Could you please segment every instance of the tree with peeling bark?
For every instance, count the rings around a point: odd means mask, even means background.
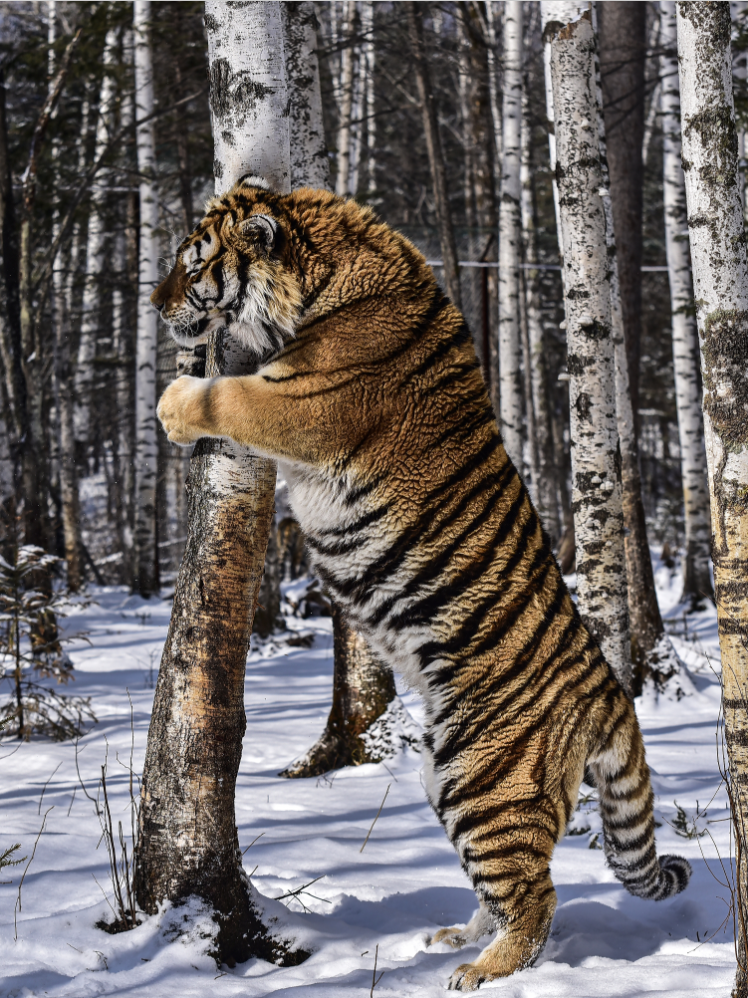
[[[135,475],[134,590],[146,598],[158,591],[156,532],[156,486],[158,466],[158,450],[156,408],[156,377],[158,317],[150,303],[150,296],[159,282],[159,222],[155,148],[153,70],[149,31],[151,12],[150,0],[134,0],[133,13],[136,119],[136,142],[140,204],[138,290],[136,345],[135,434]]]
[[[685,549],[683,556],[683,599],[696,609],[706,597],[712,599],[710,507],[701,399],[700,355],[696,318],[693,312],[693,294],[685,186],[681,157],[680,97],[678,72],[675,1],[661,0],[660,45],[661,106],[663,141],[663,192],[666,247],[672,314],[672,332],[675,385],[684,505]]]
[[[241,862],[233,800],[246,722],[244,707],[244,672],[274,503],[275,464],[226,440],[199,440],[192,457],[189,480],[189,538],[176,586],[170,625],[159,672],[142,782],[135,890],[139,907],[152,914],[164,900],[178,901],[194,894],[211,904],[219,928],[213,950],[217,960],[232,965],[254,956],[287,964],[298,963],[306,954],[274,939],[262,921],[260,907]],[[246,173],[264,177],[277,190],[289,191],[290,156],[281,8],[279,3],[230,4],[221,0],[209,0],[206,9],[217,194],[223,193]],[[206,367],[208,375],[248,373],[259,359],[241,350],[224,329],[211,334]]]
[[[522,85],[522,3],[517,0],[508,0],[504,3],[503,34],[504,53],[502,167],[499,218],[499,361],[500,385],[499,426],[507,453],[517,467],[522,468],[522,430],[523,422],[519,312],[521,245],[520,171],[521,161]]]
[[[734,896],[738,962],[733,997],[748,996],[748,681],[748,508],[745,497],[748,493],[748,364],[748,257],[739,184],[737,139],[732,91],[730,43],[730,5],[726,2],[677,2],[676,7],[682,126],[682,152],[703,384],[703,415],[710,490],[715,588],[722,667],[722,703],[729,770],[728,777],[735,841],[736,890]]]
[[[608,661],[625,690],[631,691],[632,685],[622,513],[622,499],[615,397],[615,372],[611,301],[611,262],[602,192],[604,181],[598,126],[597,44],[589,5],[544,2],[542,7],[546,33],[551,36],[551,61],[559,201],[567,336],[572,457],[572,495],[576,543],[578,606],[587,625],[596,637]]]
[[[333,605],[333,701],[325,728],[321,736],[305,755],[281,774],[290,778],[312,777],[345,766],[378,761],[399,747],[386,737],[391,729],[384,721],[377,724],[396,699],[395,679],[391,669],[374,655],[367,643],[348,624],[339,608]],[[317,57],[316,20],[312,2],[284,3],[284,25],[290,113],[291,175],[292,188],[306,186],[330,189],[330,185]],[[405,710],[398,702],[393,708],[393,714]]]
[[[413,57],[415,74],[421,108],[432,181],[444,272],[446,291],[458,309],[461,309],[461,297],[455,238],[448,198],[446,172],[433,89],[425,49],[422,19],[426,3],[407,2],[407,12],[410,44]]]

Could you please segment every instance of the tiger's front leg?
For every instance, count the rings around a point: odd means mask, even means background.
[[[158,416],[171,442],[185,446],[203,437],[226,437],[270,457],[320,467],[348,452],[367,431],[369,422],[364,408],[353,410],[341,392],[332,403],[326,395],[307,391],[297,383],[293,392],[262,375],[214,377],[210,379],[182,376],[171,383],[162,396],[157,409]]]

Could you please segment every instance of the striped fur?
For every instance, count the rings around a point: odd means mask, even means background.
[[[575,808],[585,767],[591,771],[600,794],[608,860],[617,877],[636,895],[660,900],[686,887],[691,868],[681,858],[656,856],[650,778],[634,710],[574,608],[525,487],[503,448],[466,323],[437,285],[421,254],[402,236],[377,222],[369,210],[320,191],[304,189],[286,196],[241,183],[228,195],[211,203],[206,218],[181,247],[178,265],[152,298],[168,320],[194,329],[219,318],[256,351],[277,350],[252,377],[175,381],[162,398],[158,412],[170,439],[184,444],[204,435],[228,436],[280,461],[290,486],[292,506],[305,532],[317,574],[375,649],[421,693],[426,707],[426,785],[429,798],[474,885],[481,907],[467,929],[444,929],[434,937],[458,946],[499,930],[475,962],[456,969],[449,986],[464,991],[533,963],[546,941],[557,900],[549,874],[549,859]],[[193,274],[195,246],[210,248],[211,256]]]

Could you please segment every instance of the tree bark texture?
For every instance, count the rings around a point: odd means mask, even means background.
[[[458,309],[462,309],[455,239],[447,191],[446,173],[438,123],[437,113],[423,36],[422,20],[424,5],[408,1],[407,8],[411,49],[422,114],[433,187],[443,264],[446,292]]]
[[[52,319],[54,350],[54,390],[57,426],[58,468],[64,555],[66,566],[66,580],[69,591],[78,592],[83,580],[81,557],[80,510],[74,434],[74,376],[71,352],[72,334],[70,311],[64,271],[58,254],[52,274],[52,289],[50,307]],[[54,76],[55,64],[54,44],[56,37],[56,4],[50,0],[47,5],[48,16],[49,72],[50,78]],[[53,242],[59,233],[59,210],[55,209],[53,225]],[[59,161],[60,147],[57,142],[52,150],[55,161]],[[85,142],[85,129],[79,141],[79,157]]]
[[[711,539],[709,494],[701,401],[700,353],[696,317],[693,311],[693,296],[685,185],[681,159],[680,93],[678,74],[675,0],[664,0],[660,3],[661,19],[660,42],[661,105],[663,140],[663,187],[666,245],[671,303],[674,371],[684,504],[685,548],[683,559],[683,598],[696,607],[703,598],[714,598],[710,571]]]
[[[146,598],[158,590],[156,534],[156,488],[158,468],[158,451],[156,405],[157,339],[158,316],[150,303],[150,296],[159,282],[158,197],[156,181],[155,133],[153,120],[142,121],[154,112],[152,55],[149,34],[150,0],[134,0],[133,11],[136,112],[136,145],[139,180],[139,260],[136,349],[135,432],[135,481],[134,590]]]
[[[317,22],[313,2],[284,2],[282,6],[284,21],[284,41],[290,112],[290,156],[292,189],[303,186],[326,189],[330,187],[329,159],[323,124],[321,91],[317,53]]]
[[[354,51],[351,41],[353,34],[356,6],[353,0],[344,0],[345,12],[344,28],[345,34],[345,45],[341,54],[339,121],[337,137],[337,160],[336,193],[342,197],[350,197],[351,124],[353,105]]]
[[[676,4],[682,121],[682,158],[685,180],[696,309],[702,364],[704,425],[710,489],[715,587],[722,666],[722,702],[729,769],[729,785],[736,845],[738,967],[733,995],[748,995],[746,931],[748,927],[747,829],[748,825],[748,528],[748,366],[748,261],[738,174],[737,138],[732,93],[730,45],[730,8],[728,2],[680,2]]]
[[[541,518],[554,543],[558,542],[560,535],[556,489],[556,473],[549,401],[539,279],[539,270],[526,269],[524,273],[523,291],[526,302],[526,323],[527,327],[529,391],[526,400],[527,409],[533,413],[535,444],[535,477],[533,481],[534,498]],[[523,123],[522,127],[521,202],[523,261],[529,265],[538,262],[537,251],[529,98],[526,85],[522,93]]]
[[[252,901],[250,885],[243,870],[235,820],[234,793],[246,723],[244,704],[244,673],[265,551],[258,539],[267,537],[273,510],[275,468],[264,460],[253,475],[242,474],[241,456],[230,452],[216,453],[211,440],[196,443],[187,486],[189,499],[189,538],[175,589],[173,610],[158,677],[143,776],[135,889],[138,904],[146,913],[155,913],[163,899],[177,901],[194,894],[208,901],[216,911],[219,928],[216,957],[224,963],[241,962],[254,955],[273,961],[275,951]],[[244,365],[248,358],[221,336],[209,356],[208,374]]]
[[[642,297],[641,288],[643,180],[642,146],[644,133],[646,30],[647,3],[610,0],[595,6],[598,19],[599,52],[605,132],[622,314],[629,371],[629,384],[634,415],[637,420]]]
[[[263,927],[238,847],[234,807],[235,787],[244,730],[244,670],[274,505],[275,464],[227,441],[203,440],[196,445],[189,477],[189,537],[176,588],[170,628],[159,673],[143,777],[136,889],[139,905],[152,912],[162,899],[178,900],[194,893],[213,904],[219,928],[216,944],[216,958],[230,963],[256,956],[292,964],[307,956],[273,941]],[[208,34],[217,195],[223,193],[245,174],[264,176],[277,190],[290,190],[288,101],[280,4],[255,2],[238,5],[209,0],[204,17]],[[256,362],[219,330],[208,347],[207,375],[248,373]]]
[[[502,170],[499,216],[499,343],[500,399],[499,426],[507,453],[517,467],[522,468],[522,429],[524,422],[522,407],[522,391],[519,294],[520,290],[521,237],[520,178],[521,155],[522,87],[522,3],[517,0],[508,0],[504,4],[503,34],[504,52]]]
[[[589,628],[595,634],[608,661],[625,689],[631,691],[631,671],[623,533],[621,480],[615,400],[615,373],[611,302],[611,260],[607,243],[604,204],[600,194],[604,178],[599,146],[596,41],[589,9],[579,15],[574,4],[548,4],[555,14],[546,30],[552,31],[551,59],[561,231],[564,250],[564,287],[567,333],[572,459],[572,499],[575,527],[579,608]],[[563,20],[567,12],[574,20]]]
[[[103,289],[102,274],[107,267],[107,244],[109,240],[104,214],[108,190],[108,171],[100,170],[92,185],[88,221],[86,259],[86,279],[83,292],[79,342],[75,375],[75,436],[83,452],[91,436],[92,395],[95,385],[95,362],[98,331],[101,325]],[[104,71],[101,83],[95,133],[94,161],[100,157],[108,143],[113,129],[116,96],[115,69],[115,56],[119,33],[117,29],[110,29],[106,36],[103,58]],[[153,104],[151,91],[150,111]],[[142,74],[139,83],[143,86]],[[142,111],[140,116],[150,112]]]

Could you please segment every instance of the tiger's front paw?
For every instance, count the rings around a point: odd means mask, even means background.
[[[496,975],[488,975],[474,964],[463,964],[455,970],[450,979],[447,990],[467,992],[477,990],[484,981],[493,979]]]
[[[158,404],[157,414],[170,442],[186,447],[203,436],[212,435],[208,420],[209,412],[209,398],[216,379],[204,379],[185,375],[177,379],[169,385]]]

